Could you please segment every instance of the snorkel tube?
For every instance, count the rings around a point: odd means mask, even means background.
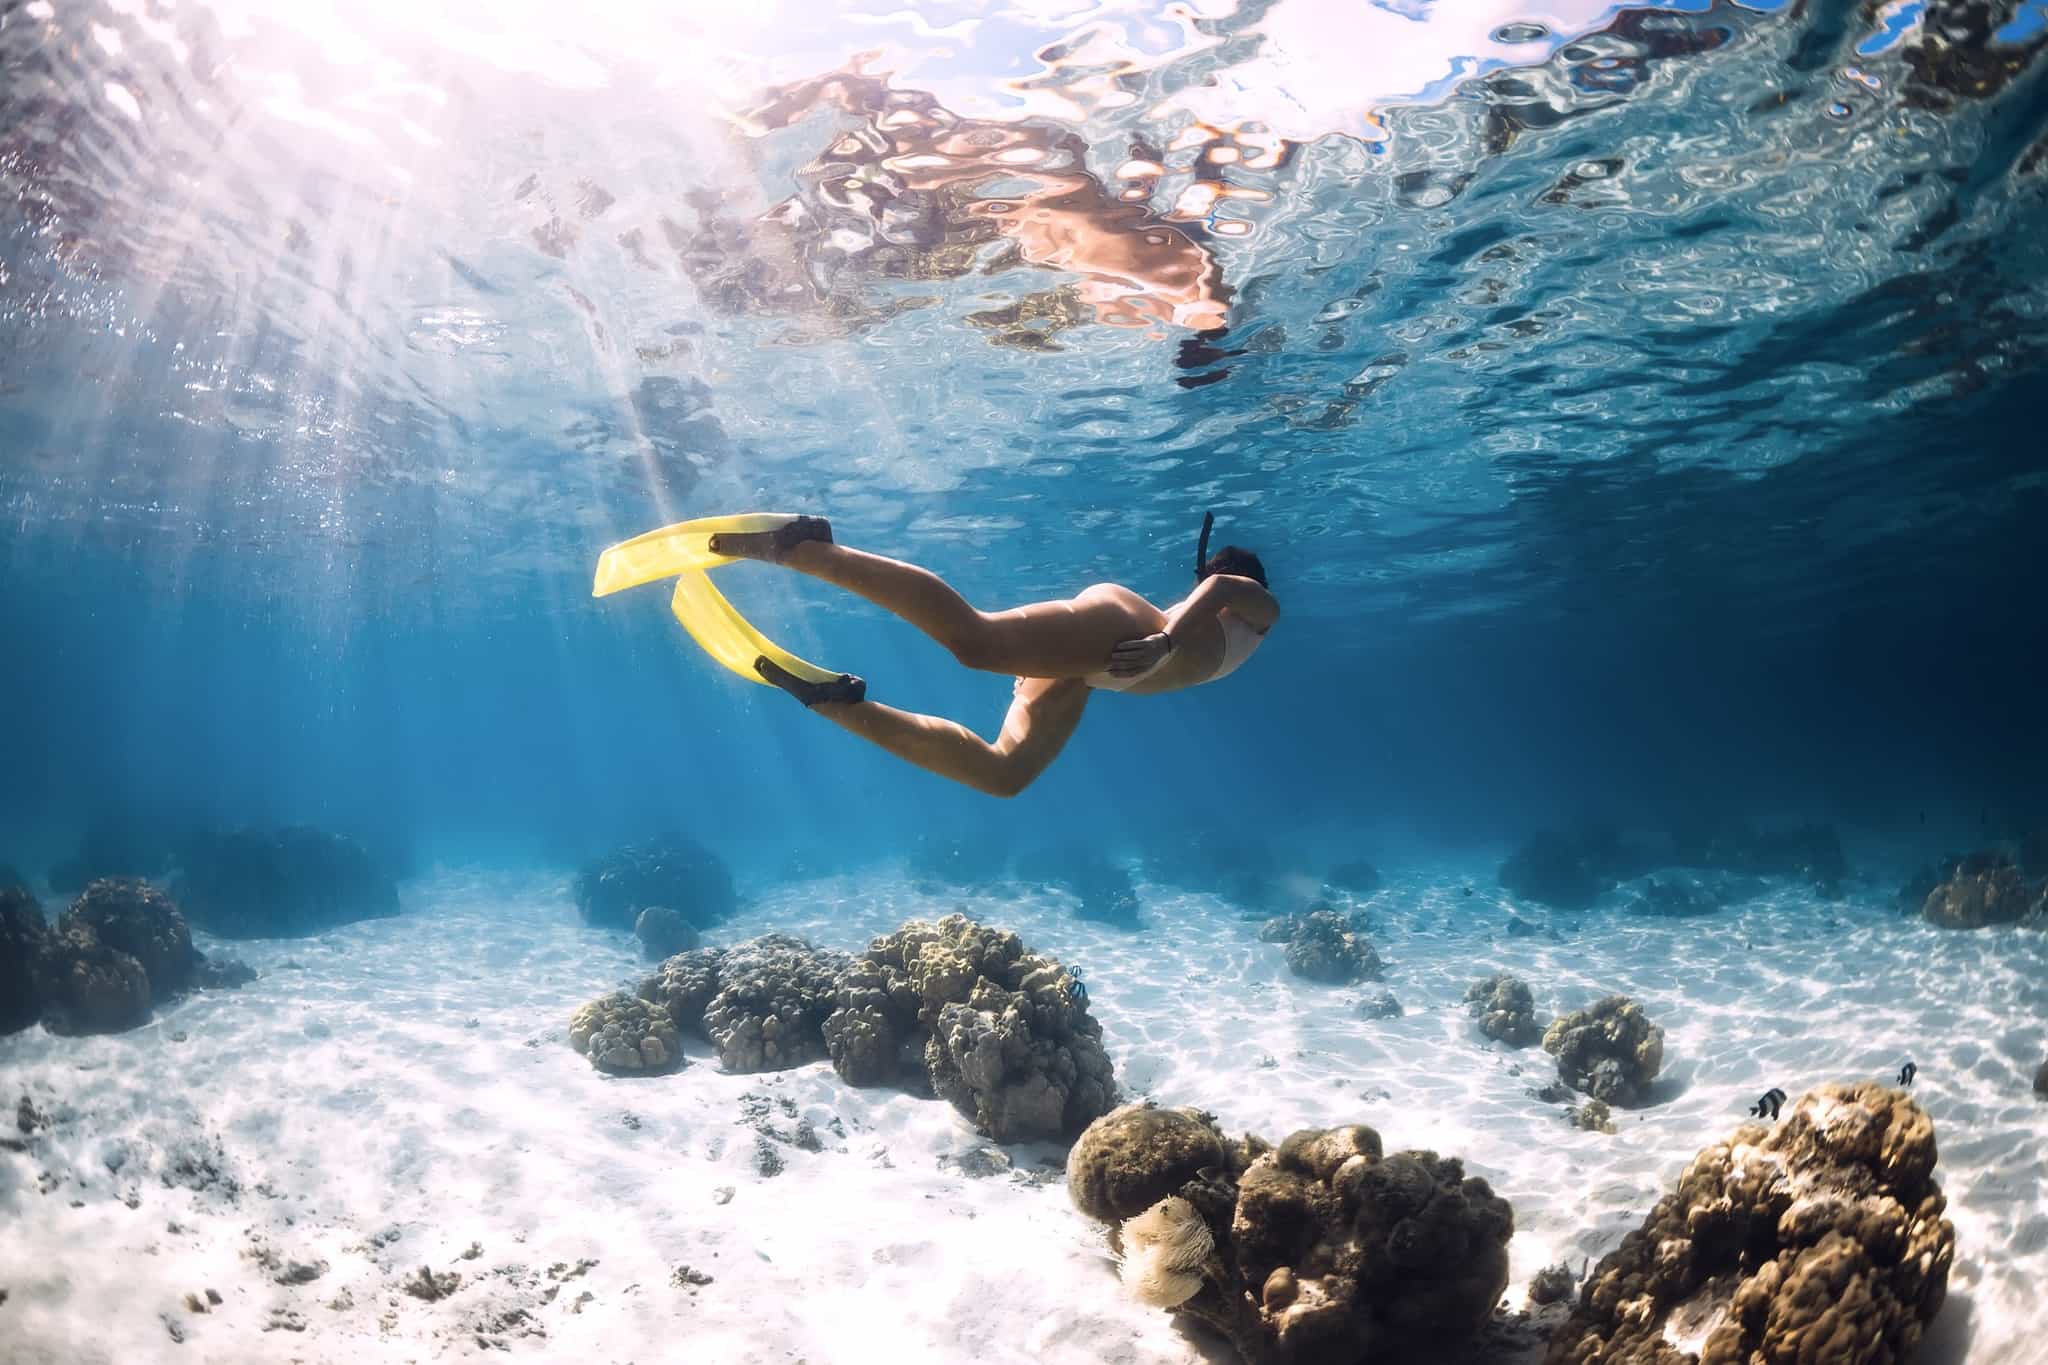
[[[1204,577],[1204,567],[1208,558],[1207,550],[1214,522],[1214,512],[1206,510],[1199,537],[1194,567],[1194,575],[1198,580]]]

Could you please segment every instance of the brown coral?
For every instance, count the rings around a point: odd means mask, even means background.
[[[2040,904],[2044,889],[2030,884],[2010,859],[1994,851],[1971,855],[1958,861],[1947,879],[1928,892],[1920,908],[1925,919],[1941,928],[1972,929],[2019,921]]]
[[[1256,1138],[1228,1143],[1203,1113],[1126,1106],[1091,1125],[1070,1157],[1070,1191],[1081,1210],[1099,1219],[1133,1207],[1199,1161],[1221,1155],[1171,1193],[1201,1214],[1214,1245],[1199,1267],[1199,1287],[1175,1281],[1172,1308],[1225,1335],[1248,1365],[1305,1365],[1309,1362],[1436,1361],[1453,1354],[1486,1322],[1507,1281],[1506,1244],[1512,1232],[1512,1211],[1482,1180],[1465,1178],[1460,1162],[1420,1150],[1384,1156],[1377,1132],[1362,1125],[1296,1132],[1274,1149]]]
[[[1143,1102],[1124,1105],[1090,1124],[1069,1152],[1066,1169],[1069,1193],[1078,1209],[1091,1218],[1110,1223],[1132,1218],[1194,1179],[1206,1168],[1221,1168],[1226,1162],[1226,1143],[1212,1116],[1191,1108],[1162,1109]]]
[[[580,1007],[571,1018],[569,1035],[572,1046],[587,1056],[596,1069],[621,1074],[645,1074],[670,1070],[683,1064],[678,1032],[665,1011],[625,992],[615,992]]]
[[[59,933],[86,932],[108,947],[131,956],[142,964],[155,1000],[165,1000],[192,984],[202,956],[194,946],[186,920],[169,896],[140,879],[101,879],[90,883],[58,920]]]
[[[1649,1020],[1638,1004],[1627,996],[1613,995],[1555,1020],[1541,1038],[1544,1050],[1557,1057],[1559,1078],[1568,1086],[1611,1105],[1627,1106],[1642,1103],[1662,1064],[1664,1031]]]
[[[1544,1033],[1536,1020],[1533,996],[1527,984],[1509,973],[1497,972],[1468,986],[1464,996],[1469,1013],[1479,1020],[1481,1032],[1489,1038],[1505,1043],[1511,1047],[1522,1047],[1538,1042]]]
[[[951,1102],[982,1131],[999,1141],[1072,1136],[1109,1109],[1116,1099],[1112,1068],[1076,977],[1057,961],[1028,951],[1017,935],[955,914],[934,923],[914,921],[879,939],[839,978],[838,1005],[822,1028],[835,1068],[850,1083],[867,1085],[906,1079]]]
[[[1908,1358],[1942,1303],[1954,1254],[1954,1227],[1942,1215],[1946,1202],[1932,1175],[1937,1157],[1932,1121],[1904,1092],[1866,1083],[1825,1085],[1802,1096],[1774,1129],[1752,1124],[1698,1154],[1672,1192],[1595,1268],[1569,1320],[1553,1340],[1545,1365],[1790,1365],[1794,1362],[1852,1360],[1859,1365],[1890,1365]],[[1703,1321],[1703,1347],[1697,1356],[1670,1345],[1665,1326],[1675,1318]]]
[[[671,957],[639,985],[638,996],[664,1009],[677,1029],[700,1035],[716,1049],[723,1070],[739,1074],[788,1069],[826,1055],[822,1024],[835,1005],[838,981],[850,962],[844,954],[818,949],[805,940],[773,932],[728,948],[697,948]]]

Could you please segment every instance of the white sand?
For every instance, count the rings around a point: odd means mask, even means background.
[[[0,1137],[22,1093],[50,1119],[21,1152],[0,1151],[0,1361],[419,1361],[511,1354],[585,1362],[1191,1362],[1206,1358],[1167,1318],[1124,1299],[1095,1227],[1070,1209],[1052,1148],[1008,1148],[1015,1169],[974,1179],[952,1160],[987,1145],[943,1103],[842,1085],[825,1063],[765,1076],[723,1076],[694,1040],[685,1072],[623,1080],[598,1075],[564,1041],[572,1007],[643,970],[626,938],[581,928],[562,882],[447,873],[404,888],[405,915],[305,940],[224,945],[264,973],[251,987],[189,998],[130,1035],[73,1040],[33,1030],[0,1041]],[[1149,930],[1133,936],[1075,920],[1057,894],[972,903],[877,876],[774,888],[713,942],[781,928],[851,951],[905,919],[965,908],[1084,969],[1125,1089],[1211,1109],[1233,1133],[1366,1120],[1395,1148],[1425,1146],[1461,1156],[1516,1207],[1511,1303],[1547,1261],[1598,1257],[1635,1223],[1699,1147],[1736,1126],[1758,1092],[1921,1068],[1915,1096],[1934,1114],[1959,1251],[1948,1304],[1922,1360],[1990,1365],[2042,1360],[2040,1286],[2048,1283],[2048,1105],[2031,1097],[2031,1074],[2048,1047],[2048,938],[2027,930],[1944,933],[1896,918],[1875,887],[1832,910],[1794,896],[1677,924],[1523,912],[1580,932],[1510,940],[1490,892],[1464,897],[1456,869],[1416,872],[1372,898],[1387,980],[1358,989],[1297,982],[1233,907],[1143,886]],[[1634,993],[1668,1033],[1662,1101],[1607,1136],[1575,1131],[1527,1091],[1551,1077],[1547,1057],[1484,1043],[1456,1001],[1469,980],[1498,966],[1526,976],[1546,1015],[1614,989]],[[422,1264],[463,1278],[437,1303],[400,1292]],[[1352,1005],[1382,988],[1400,997],[1406,1018],[1367,1022]],[[801,1117],[815,1126],[822,1152],[782,1142]],[[772,1178],[755,1169],[760,1144],[784,1163]],[[202,1315],[183,1304],[211,1288],[223,1301]],[[712,1278],[696,1287],[673,1282],[683,1265]],[[290,1285],[293,1262],[319,1277]]]

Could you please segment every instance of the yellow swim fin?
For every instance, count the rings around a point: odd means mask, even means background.
[[[794,519],[794,514],[756,513],[691,520],[667,526],[608,548],[598,559],[592,596],[599,597],[668,577],[677,578],[671,605],[675,617],[705,652],[736,674],[763,685],[771,685],[754,669],[755,659],[765,657],[786,672],[806,682],[833,682],[842,676],[796,657],[766,638],[738,612],[710,581],[707,570],[734,561],[708,549],[712,534],[772,531]]]

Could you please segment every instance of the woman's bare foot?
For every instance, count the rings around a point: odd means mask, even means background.
[[[833,543],[830,523],[825,517],[799,516],[772,530],[759,532],[720,532],[709,536],[708,547],[713,553],[779,564],[794,546],[808,542]]]

